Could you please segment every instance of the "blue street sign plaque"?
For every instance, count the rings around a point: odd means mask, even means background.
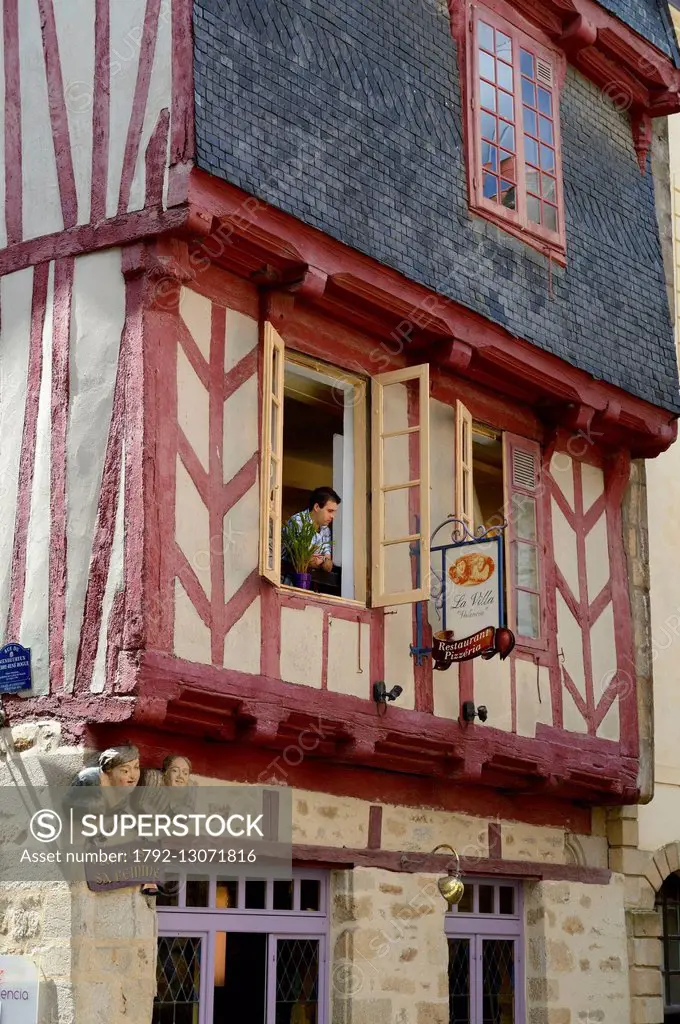
[[[16,643],[9,643],[0,649],[0,693],[13,693],[31,688],[31,665],[30,650]]]

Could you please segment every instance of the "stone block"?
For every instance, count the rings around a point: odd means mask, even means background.
[[[646,869],[643,873],[656,892],[661,888],[666,876],[663,877],[653,858],[649,857]]]
[[[624,818],[620,818],[609,822],[607,831],[607,835],[610,845],[614,847],[623,847],[621,846],[637,847],[639,832],[637,819]]]
[[[662,936],[662,922],[661,915],[658,911],[653,910],[649,911],[635,911],[628,913],[633,926],[633,936],[636,938],[654,938]]]
[[[572,1013],[570,1009],[566,1008],[549,1008],[547,1012],[547,1024],[571,1024],[572,1018]]]
[[[339,1016],[339,1020],[351,1020],[352,1024],[393,1024],[392,1001],[387,998],[384,999],[360,1000],[353,1000],[351,1006],[351,1015],[345,1017]],[[335,1022],[336,1017],[334,1012],[333,1018]]]
[[[633,997],[631,1000],[631,1024],[663,1024],[664,1020],[663,999],[660,997]]]
[[[672,873],[666,853],[665,849],[661,849],[655,853],[653,859],[662,880],[663,881]]]
[[[649,909],[653,908],[655,900],[655,891],[646,878],[639,876],[625,876],[624,881],[624,901],[626,908]]]
[[[665,851],[670,873],[674,873],[680,870],[680,843],[675,842],[669,844],[665,847]]]
[[[630,990],[632,996],[662,996],[662,975],[660,970],[652,968],[641,968],[633,967],[630,972]]]
[[[629,954],[631,966],[648,967],[659,967],[662,960],[662,943],[656,938],[636,938],[629,941]]]
[[[612,871],[626,875],[630,875],[645,876],[650,864],[653,865],[650,855],[636,848],[622,846],[612,848],[609,855],[610,867]]]
[[[416,1024],[449,1024],[449,1008],[448,1003],[421,1002],[416,1004]]]

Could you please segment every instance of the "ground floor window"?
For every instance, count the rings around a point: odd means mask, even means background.
[[[180,880],[175,894],[160,898],[156,996],[151,1024],[222,1024],[229,1019],[242,1024],[325,1024],[325,976],[327,929],[326,877],[324,873],[306,871],[284,880],[192,878]]]
[[[465,880],[465,893],[460,903],[447,914],[445,926],[449,952],[449,1024],[523,1024],[523,989],[521,891],[517,883],[474,880]]]
[[[663,944],[664,1020],[667,1024],[680,1021],[680,878],[674,874],[668,877],[657,894],[656,905],[662,914],[663,934],[662,938]]]

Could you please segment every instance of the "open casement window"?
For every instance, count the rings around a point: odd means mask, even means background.
[[[364,603],[366,599],[366,442],[366,381],[324,363],[285,349],[284,342],[269,322],[264,329],[261,472],[260,573],[274,585],[294,586],[294,568],[281,540],[286,522],[307,511],[311,492],[320,487],[333,489],[342,499],[335,510],[333,520],[320,531],[323,548],[317,553],[331,555],[332,571],[312,567],[312,590],[325,595]]]
[[[280,581],[281,552],[281,502],[283,447],[283,395],[284,373],[284,342],[269,321],[264,326],[263,381],[261,459],[260,574],[275,584]]]
[[[429,367],[424,364],[378,375],[372,381],[372,605],[378,607],[427,600],[429,596],[430,530],[429,497]]]
[[[561,58],[556,52],[526,34],[494,11],[475,5],[471,9],[468,28],[468,130],[471,206],[477,211],[563,263],[566,245],[560,148],[558,70]]]
[[[508,596],[509,623],[516,636],[518,644],[531,647],[544,647],[544,597],[542,585],[543,571],[541,556],[540,447],[537,443],[506,432],[503,436],[507,519],[509,524],[506,536],[509,590]]]
[[[461,400],[456,401],[456,451],[455,474],[455,517],[466,525],[470,532],[474,534],[473,487],[473,453],[472,416]]]

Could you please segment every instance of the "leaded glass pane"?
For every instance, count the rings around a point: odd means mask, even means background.
[[[152,1024],[194,1024],[198,1018],[200,982],[201,938],[192,937],[159,937],[158,942],[157,969],[157,993],[154,1000],[152,1019]]]
[[[279,939],[277,943],[276,984],[276,1001],[275,1020],[276,1024],[293,1024],[301,1020],[308,1024],[317,1024],[318,1016],[319,970],[319,941],[314,939]]]
[[[448,976],[449,988],[449,1024],[470,1024],[470,943],[468,939],[450,938],[448,942],[449,954]]]
[[[514,1006],[515,1000],[514,957],[514,940],[489,939],[483,941],[482,960],[482,968],[483,1024],[514,1024],[515,1020]]]

